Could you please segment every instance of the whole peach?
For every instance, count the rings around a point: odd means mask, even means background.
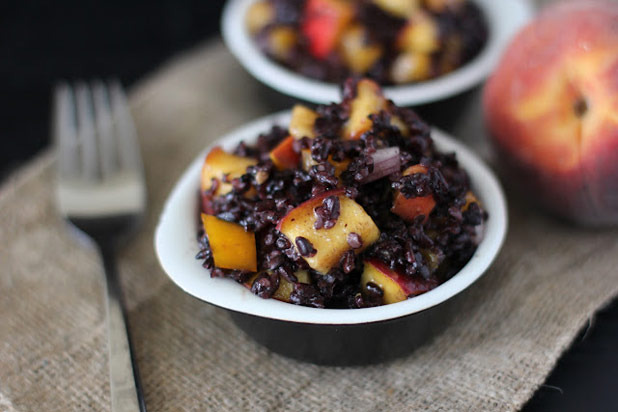
[[[539,14],[535,20],[522,30],[511,43],[484,91],[483,102],[487,126],[501,163],[512,180],[525,188],[527,197],[538,201],[557,214],[583,224],[598,225],[618,223],[618,2],[609,0],[577,0],[553,4]]]

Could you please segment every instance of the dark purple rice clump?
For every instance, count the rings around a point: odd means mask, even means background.
[[[257,273],[215,267],[208,241],[202,229],[198,234],[199,252],[196,256],[213,277],[226,277],[244,284],[260,297],[271,298],[284,281],[293,284],[288,302],[319,308],[359,308],[383,305],[383,292],[379,286],[371,283],[362,288],[360,281],[365,259],[375,259],[409,279],[427,285],[428,290],[448,280],[464,266],[475,251],[480,239],[479,232],[487,216],[478,203],[466,200],[471,186],[467,174],[459,165],[454,154],[438,152],[434,147],[429,128],[412,110],[395,107],[390,101],[386,110],[371,116],[373,126],[357,140],[348,141],[338,138],[340,130],[347,119],[349,99],[355,96],[347,89],[348,98],[344,103],[318,107],[314,131],[318,134],[314,139],[302,139],[296,142],[293,150],[309,149],[315,165],[308,172],[301,168],[281,170],[275,167],[269,157],[270,150],[288,136],[288,130],[277,126],[259,136],[255,145],[239,144],[233,153],[256,159],[257,165],[246,168],[246,173],[231,181],[232,191],[222,196],[213,196],[216,187],[200,195],[209,197],[211,213],[221,219],[240,224],[247,230],[255,233],[257,253]],[[357,233],[350,233],[346,239],[350,249],[340,257],[339,264],[327,273],[318,273],[310,268],[304,258],[313,256],[316,252],[314,245],[303,237],[288,239],[276,229],[278,222],[294,208],[318,194],[335,188],[343,188],[346,196],[356,201],[374,221],[380,231],[380,238],[357,255],[354,251],[363,247],[363,240]],[[432,195],[436,204],[429,216],[419,216],[412,221],[406,221],[391,211],[396,190],[406,198]],[[367,183],[364,179],[373,172],[372,156],[378,148],[398,147],[401,166],[399,171]],[[315,210],[315,230],[326,230],[335,225],[340,216],[341,208],[338,196],[327,196]],[[414,164],[422,164],[428,172],[403,176],[403,170]],[[406,126],[409,133],[405,136],[389,122],[392,116],[397,116]],[[338,176],[328,157],[336,161],[349,160],[348,167]],[[356,83],[352,82],[347,87],[354,90]],[[301,271],[309,280],[299,278]]]

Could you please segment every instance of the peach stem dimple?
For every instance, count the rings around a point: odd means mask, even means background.
[[[573,105],[573,109],[577,117],[580,118],[584,117],[588,110],[588,104],[585,98],[581,97],[579,97],[575,102]]]

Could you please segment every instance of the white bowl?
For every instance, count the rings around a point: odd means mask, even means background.
[[[481,276],[494,260],[503,242],[507,227],[507,214],[504,196],[497,179],[478,157],[460,143],[438,130],[433,130],[432,134],[436,147],[442,151],[456,153],[459,162],[469,175],[473,190],[489,215],[485,228],[484,238],[468,263],[452,278],[431,291],[398,303],[364,309],[319,309],[295,305],[272,299],[259,298],[241,285],[229,279],[221,278],[211,278],[209,273],[195,257],[198,250],[197,238],[198,189],[200,184],[200,172],[205,154],[212,146],[219,145],[230,151],[242,140],[252,144],[260,133],[268,131],[273,124],[288,125],[290,112],[286,111],[258,119],[224,136],[200,153],[179,180],[165,204],[155,233],[155,248],[161,265],[170,278],[184,291],[211,304],[237,312],[264,318],[307,324],[340,325],[354,325],[396,319],[426,310],[451,298],[467,288]]]
[[[534,8],[529,0],[472,0],[481,8],[489,26],[488,40],[482,51],[471,61],[449,74],[430,80],[414,84],[384,87],[385,95],[401,106],[410,106],[434,102],[460,93],[483,81],[495,68],[507,44],[514,34],[531,19],[534,13]],[[288,69],[265,56],[258,48],[245,28],[245,16],[249,6],[257,0],[228,0],[222,15],[222,28],[223,38],[227,46],[248,72],[263,83],[280,92],[303,100],[321,104],[340,101],[339,85],[309,78]]]

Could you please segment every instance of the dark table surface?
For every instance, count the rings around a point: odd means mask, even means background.
[[[0,117],[3,125],[0,143],[0,180],[49,145],[49,127],[50,97],[53,84],[59,79],[90,79],[94,77],[118,77],[127,87],[178,52],[196,45],[219,32],[219,17],[223,2],[218,0],[162,0],[155,2],[133,0],[90,3],[79,1],[46,2],[9,0],[0,4]],[[618,411],[618,301],[615,301],[597,314],[575,340],[569,350],[563,355],[545,383],[523,409],[527,412],[546,411]],[[441,126],[439,118],[431,120]]]

